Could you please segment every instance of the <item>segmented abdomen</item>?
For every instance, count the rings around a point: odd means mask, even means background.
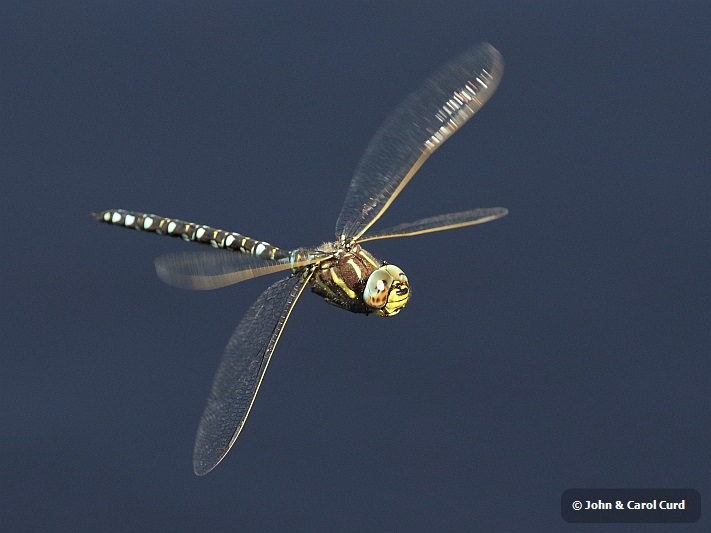
[[[170,218],[160,217],[155,215],[118,209],[112,209],[92,214],[95,219],[114,225],[176,237],[180,237],[185,240],[208,244],[216,248],[222,248],[233,251],[251,254],[262,259],[277,260],[287,258],[288,253],[266,242],[252,239],[240,234]]]

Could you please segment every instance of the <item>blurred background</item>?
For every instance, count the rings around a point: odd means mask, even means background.
[[[4,531],[572,531],[560,516],[560,495],[566,488],[651,487],[699,489],[703,515],[697,524],[659,526],[659,530],[710,531],[711,476],[710,179],[711,5],[707,2],[388,2],[332,3],[192,1],[9,2],[0,6],[0,201],[3,229],[0,239],[0,528]],[[371,135],[394,107],[442,63],[479,41],[489,41],[502,52],[507,66],[501,86],[483,110],[431,158],[390,209],[378,227],[474,207],[508,206],[511,215],[491,224],[414,238],[373,242],[367,249],[406,271],[414,292],[408,308],[392,320],[346,314],[306,292],[291,317],[244,431],[227,459],[205,478],[192,474],[193,437],[222,351],[239,319],[274,277],[203,294],[163,286],[153,272],[154,257],[194,248],[183,242],[102,226],[88,217],[93,210],[124,207],[231,229],[288,248],[330,240],[351,175]],[[576,527],[593,531],[648,531],[650,526],[604,524]]]

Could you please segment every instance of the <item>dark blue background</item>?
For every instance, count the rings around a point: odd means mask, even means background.
[[[711,4],[704,0],[669,3],[633,1],[306,3],[124,0],[95,2],[3,2],[0,8],[0,160],[2,240],[0,303],[0,527],[5,531],[464,531],[648,531],[648,525],[571,525],[560,519],[560,495],[567,488],[604,487],[696,488],[702,495],[702,518],[696,525],[659,526],[657,530],[711,530],[711,330],[710,326]],[[141,210],[224,227],[289,248],[330,239],[351,174],[369,138],[392,108],[442,63],[482,39],[495,44],[507,61],[503,83],[487,107],[430,160],[389,211],[381,226],[472,207],[507,206],[510,216],[484,226],[408,239],[374,242],[369,250],[406,270],[414,290],[407,311],[389,320],[347,314],[306,293],[293,313],[242,436],[227,459],[208,477],[196,478],[191,469],[193,438],[221,352],[239,319],[272,277],[209,293],[194,293],[163,286],[153,274],[153,257],[190,248],[188,244],[102,226],[89,219],[90,211],[113,207]]]

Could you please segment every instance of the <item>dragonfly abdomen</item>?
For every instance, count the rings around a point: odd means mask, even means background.
[[[253,255],[262,259],[277,260],[288,258],[288,253],[266,242],[255,240],[235,232],[229,232],[208,226],[150,214],[117,209],[111,209],[92,214],[96,219],[110,224],[158,234],[181,238],[187,241],[191,241],[210,245],[214,247]]]

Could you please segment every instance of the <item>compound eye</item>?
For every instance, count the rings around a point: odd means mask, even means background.
[[[381,316],[391,316],[397,314],[405,305],[409,298],[410,292],[408,280],[403,271],[394,265],[384,265],[372,272],[367,281],[363,296],[365,304]]]

